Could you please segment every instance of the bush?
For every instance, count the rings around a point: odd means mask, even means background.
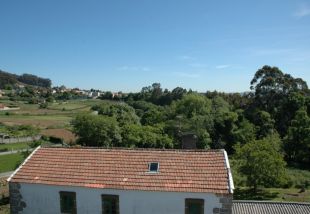
[[[42,140],[37,140],[39,141],[35,141],[29,144],[29,145],[31,148],[35,148],[41,145],[43,142]]]
[[[46,109],[48,107],[48,103],[46,101],[45,103],[41,103],[39,106],[39,108],[44,109]]]
[[[56,137],[52,136],[50,136],[49,139],[50,142],[53,143],[58,144],[62,144],[63,143],[63,139],[61,138]]]
[[[8,151],[8,148],[2,148],[1,150],[0,148],[0,152],[4,152]]]
[[[303,188],[301,187],[309,188],[310,184],[310,171],[306,170],[294,169],[288,169],[289,179],[290,188],[292,186],[296,188]]]

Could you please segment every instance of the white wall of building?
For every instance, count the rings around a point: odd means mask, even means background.
[[[185,214],[185,198],[193,198],[204,199],[205,214],[209,214],[213,213],[213,208],[221,206],[219,199],[215,194],[207,193],[188,193],[166,192],[133,191],[121,190],[103,189],[76,187],[43,185],[37,184],[25,184],[21,183],[20,193],[22,194],[22,200],[27,204],[22,213],[29,214],[56,214],[60,213],[60,206],[59,191],[69,191],[76,192],[77,210],[78,214],[102,214],[101,194],[108,194],[119,195],[120,214]]]

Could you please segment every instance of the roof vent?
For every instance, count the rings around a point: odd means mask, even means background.
[[[148,164],[149,166],[149,172],[154,172],[154,173],[158,172],[159,168],[159,163],[157,162],[152,162]]]

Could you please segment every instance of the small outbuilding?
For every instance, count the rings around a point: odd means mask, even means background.
[[[38,147],[13,174],[9,179],[11,213],[40,214],[76,213],[83,214],[91,213],[114,214],[204,214],[223,213],[228,214],[232,213],[232,196],[234,188],[227,153],[223,150],[174,150],[152,149],[127,149],[115,148],[111,149],[77,148],[42,148]]]
[[[233,213],[236,214],[310,214],[310,203],[294,202],[285,202],[263,201],[248,201],[242,200],[244,201],[233,201]]]

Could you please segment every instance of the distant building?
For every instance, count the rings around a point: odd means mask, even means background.
[[[9,179],[10,201],[11,213],[39,214],[80,213],[127,214],[204,214],[223,213],[228,214],[232,213],[232,196],[234,188],[227,153],[223,150],[167,150],[145,149],[96,149],[74,148],[37,148],[13,174]]]
[[[96,99],[97,98],[102,94],[100,92],[92,91],[91,91],[88,93],[88,97]]]
[[[3,110],[7,108],[4,104],[0,103],[0,110]]]

